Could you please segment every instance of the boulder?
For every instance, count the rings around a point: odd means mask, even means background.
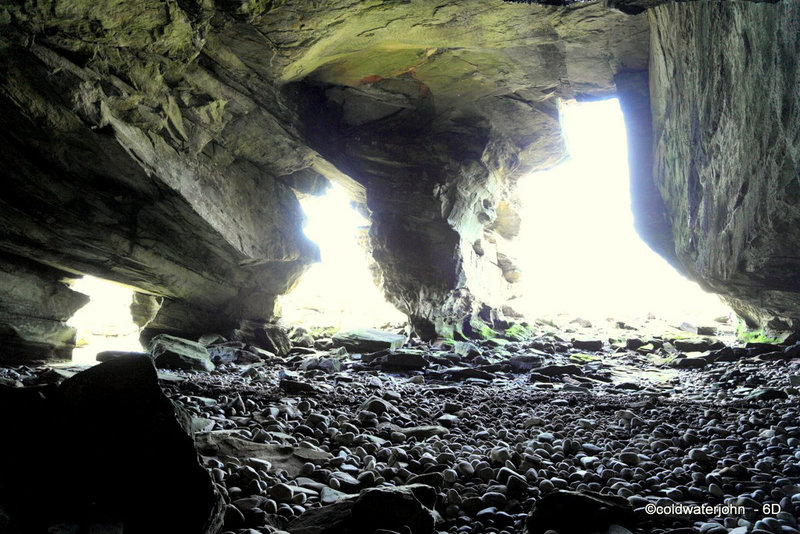
[[[97,352],[95,359],[98,362],[102,363],[123,357],[150,357],[150,353],[145,352],[133,351],[126,351],[109,350],[105,351]]]
[[[126,533],[180,532],[204,534],[216,534],[221,528],[223,504],[208,473],[199,463],[190,433],[190,421],[163,393],[158,385],[156,370],[151,359],[136,355],[126,355],[98,365],[67,379],[57,387],[17,392],[17,396],[33,396],[14,410],[25,412],[19,420],[9,419],[9,432],[0,449],[4,477],[0,484],[0,494],[11,488],[14,492],[2,496],[13,520],[21,520],[22,531],[45,531],[48,525],[66,521],[84,527],[96,521],[122,524]],[[67,436],[60,442],[58,455],[52,452],[53,436]]]
[[[333,340],[335,346],[344,347],[351,353],[365,353],[374,352],[387,349],[399,349],[407,341],[405,336],[373,328],[362,328],[353,330],[341,331],[334,335]]]
[[[542,534],[549,530],[574,534],[588,534],[604,530],[614,524],[629,527],[634,526],[636,522],[632,507],[626,499],[619,497],[590,492],[579,492],[559,490],[546,494],[536,502],[525,523],[525,534]]]
[[[152,356],[157,367],[161,368],[181,370],[193,370],[212,371],[215,367],[205,346],[199,343],[165,334],[160,334],[152,338],[148,347],[148,351]]]
[[[309,510],[291,522],[285,529],[292,534],[371,534],[381,530],[403,532],[414,534],[434,534],[436,516],[432,509],[436,495],[434,488],[420,484],[405,485],[407,486],[373,488],[362,491],[358,498],[349,500],[340,500],[333,504]]]

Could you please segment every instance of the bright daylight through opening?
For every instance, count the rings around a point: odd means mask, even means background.
[[[685,278],[646,245],[634,230],[631,204],[624,121],[617,99],[567,104],[562,107],[562,121],[570,157],[566,162],[550,170],[532,174],[519,182],[519,193],[522,205],[522,226],[519,238],[519,259],[523,274],[523,298],[514,306],[528,318],[565,313],[596,321],[612,318],[625,321],[644,319],[650,314],[673,324],[685,322],[705,322],[732,313],[716,296],[705,292],[695,283]]]
[[[406,317],[386,301],[380,290],[375,286],[369,266],[368,254],[362,243],[368,238],[366,234],[369,221],[352,207],[345,191],[334,184],[324,195],[299,200],[307,218],[304,233],[320,247],[321,262],[312,266],[292,292],[280,299],[283,321],[288,325],[341,328],[394,325],[405,322]]]
[[[67,322],[77,329],[77,345],[73,353],[73,362],[81,364],[96,364],[96,353],[109,350],[130,351],[143,350],[139,341],[139,329],[132,319],[130,307],[134,290],[126,286],[87,275],[71,284],[72,289],[88,296],[92,299]]]

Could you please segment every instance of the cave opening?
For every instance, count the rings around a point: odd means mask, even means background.
[[[625,125],[618,100],[614,99],[562,103],[561,120],[569,155],[567,160],[552,169],[530,174],[519,181],[518,190],[523,213],[519,239],[519,264],[523,271],[521,298],[515,307],[527,317],[578,317],[597,324],[610,320],[636,324],[657,319],[672,325],[718,323],[731,318],[731,310],[715,295],[705,292],[694,282],[684,277],[644,242],[634,229],[630,189]]]
[[[301,197],[299,201],[306,216],[303,232],[319,246],[321,261],[311,266],[303,276],[294,290],[280,298],[282,322],[289,326],[299,326],[307,328],[328,328],[335,329],[369,327],[394,327],[406,322],[406,316],[388,302],[376,284],[379,273],[370,256],[368,241],[369,220],[357,210],[343,188],[333,183],[323,195]]]
[[[76,346],[72,354],[72,363],[86,365],[96,364],[96,354],[103,351],[141,351],[142,347],[139,338],[139,328],[133,321],[130,308],[134,292],[132,288],[118,283],[86,275],[71,283],[71,288],[90,297],[90,301],[73,315],[66,324],[77,329]]]

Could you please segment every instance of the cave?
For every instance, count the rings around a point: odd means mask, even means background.
[[[800,243],[800,4],[794,1],[630,0],[448,1],[76,0],[44,0],[0,5],[0,343],[0,397],[5,421],[0,446],[0,529],[1,533],[398,534],[731,534],[800,533],[800,291],[795,244]],[[635,232],[636,245],[661,267],[699,287],[723,311],[704,317],[622,316],[608,295],[591,317],[575,308],[608,281],[596,277],[565,312],[546,317],[529,308],[545,290],[561,305],[583,276],[608,270],[649,309],[678,294],[649,267],[614,243]],[[601,163],[584,164],[575,183],[563,170],[578,160],[567,125],[571,109],[613,103],[625,136],[586,129],[586,143],[626,152],[613,186],[602,181]],[[583,228],[558,250],[537,232],[555,232],[577,207]],[[599,204],[627,217],[621,226],[603,226],[589,208]],[[348,239],[331,248],[315,236],[314,226]],[[682,304],[699,311],[701,298],[688,295]],[[325,213],[320,202],[331,195],[339,204]]]

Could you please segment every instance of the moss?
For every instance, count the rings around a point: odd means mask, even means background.
[[[479,332],[481,338],[488,340],[489,339],[497,337],[498,333],[487,325],[482,325]]]
[[[515,341],[526,341],[532,337],[532,332],[525,327],[517,323],[514,323],[508,328],[504,332],[504,337]]]
[[[601,358],[598,356],[581,353],[577,354],[572,354],[569,356],[570,360],[579,363],[585,363],[598,360]]]
[[[775,344],[780,343],[780,339],[766,335],[763,329],[749,330],[744,320],[740,319],[737,328],[736,335],[739,342],[746,343],[766,343]]]

